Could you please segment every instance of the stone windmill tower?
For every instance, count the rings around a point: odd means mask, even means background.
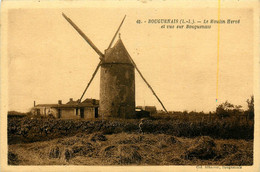
[[[115,117],[116,118],[133,118],[135,115],[135,68],[148,86],[161,104],[165,111],[167,111],[162,103],[152,88],[145,79],[139,70],[131,57],[127,51],[120,37],[113,47],[111,47],[124,21],[126,16],[123,19],[121,23],[104,54],[96,47],[93,43],[77,26],[74,22],[63,13],[62,15],[85,40],[96,52],[99,55],[100,61],[95,70],[78,103],[80,103],[85,93],[90,85],[96,74],[100,66],[101,67],[100,82],[100,102],[99,113],[105,118]]]

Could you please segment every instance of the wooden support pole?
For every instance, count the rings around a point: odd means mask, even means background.
[[[133,60],[129,54],[129,56],[131,61],[136,69],[140,75],[141,77],[150,89],[155,97],[156,97],[159,102],[165,111],[167,114],[168,112],[162,102],[156,94],[152,87],[150,85],[147,81],[142,74]]]
[[[80,103],[85,93],[89,87],[95,76],[98,71],[99,68],[101,64],[101,61],[100,61],[95,70],[94,73],[93,73],[91,78],[84,91],[81,97],[78,102],[79,103]]]

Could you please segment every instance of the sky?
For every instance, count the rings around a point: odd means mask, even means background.
[[[7,57],[8,61],[8,110],[27,111],[33,106],[33,100],[36,104],[49,103],[56,103],[61,99],[65,104],[71,98],[79,100],[99,61],[99,57],[96,53],[81,37],[62,16],[62,12],[72,19],[102,52],[107,48],[124,15],[128,15],[120,31],[122,40],[129,53],[146,79],[156,92],[168,111],[214,111],[217,105],[227,100],[236,105],[241,105],[246,108],[246,101],[253,93],[253,14],[251,9],[221,9],[221,19],[240,19],[240,24],[220,24],[219,47],[219,75],[217,88],[217,56],[218,24],[212,24],[210,29],[162,29],[160,24],[136,23],[137,20],[147,21],[149,19],[174,19],[217,20],[218,14],[217,8],[180,9],[160,8],[70,8],[36,9],[30,8],[10,9],[8,13]],[[154,105],[159,109],[163,109],[157,100],[136,71],[136,105]],[[83,98],[99,98],[99,81],[100,77],[99,72]],[[216,91],[218,87],[218,102],[216,102]]]

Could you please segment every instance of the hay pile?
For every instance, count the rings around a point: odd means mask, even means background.
[[[186,158],[184,159],[191,159],[195,158],[202,159],[211,159],[216,155],[215,151],[215,147],[216,145],[214,141],[211,137],[205,136],[201,136],[195,140],[194,145],[189,148],[185,153],[184,157]]]
[[[86,144],[82,146],[83,145],[77,146],[73,146],[72,149],[74,155],[77,156],[86,156],[90,157],[93,156],[93,153],[95,149],[93,145],[90,143],[88,143]]]
[[[230,154],[232,155],[228,156],[221,161],[221,164],[224,165],[236,165],[240,166],[245,165],[253,165],[253,152],[251,153],[246,153],[244,152],[240,151],[234,154]]]
[[[60,148],[57,146],[53,147],[50,149],[49,155],[49,158],[60,158],[61,154]]]
[[[137,152],[141,149],[137,146],[131,145],[120,145],[118,149],[120,157],[120,163],[125,165],[132,164],[140,164],[140,163],[142,159],[142,158],[139,152]]]
[[[70,149],[65,149],[64,153],[64,157],[66,161],[70,161],[69,160],[74,157],[73,151]]]
[[[234,140],[233,140],[229,143],[224,143],[220,144],[217,150],[217,152],[218,156],[222,159],[220,163],[224,165],[253,165],[253,149],[250,149],[250,148],[246,142],[242,140],[242,141],[239,142],[239,145],[234,142]]]
[[[48,158],[51,159],[62,159],[66,161],[67,162],[71,159],[78,156],[89,157],[93,157],[93,156],[95,153],[96,149],[96,145],[92,145],[95,144],[97,140],[98,141],[101,140],[101,141],[106,140],[106,137],[104,135],[97,133],[96,134],[88,135],[82,135],[82,139],[81,137],[80,139],[78,135],[74,137],[68,138],[58,139],[55,143],[54,141],[55,146],[52,146],[49,150]],[[92,140],[92,144],[91,142]]]
[[[49,152],[49,159],[64,159],[65,161],[69,161],[70,159],[74,157],[73,151],[71,149],[67,149],[63,147],[55,146],[53,148],[52,146]]]
[[[139,152],[140,150],[141,149],[137,146],[133,145],[121,145],[117,146],[111,145],[113,146],[108,146],[101,150],[100,153],[103,158],[103,161],[107,164],[111,164],[130,165],[137,165],[141,163],[142,157]]]
[[[99,133],[95,133],[90,136],[91,137],[91,141],[95,141],[93,142],[100,141],[106,141],[107,140],[106,136],[102,135],[104,134]]]
[[[8,152],[8,164],[11,165],[19,165],[19,160],[17,154],[16,154],[12,152]]]

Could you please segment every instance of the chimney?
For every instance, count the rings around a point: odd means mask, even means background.
[[[58,100],[58,104],[61,105],[62,104],[62,100]]]
[[[72,102],[73,100],[73,98],[70,98],[69,101]]]
[[[34,108],[36,105],[36,101],[34,101]]]

